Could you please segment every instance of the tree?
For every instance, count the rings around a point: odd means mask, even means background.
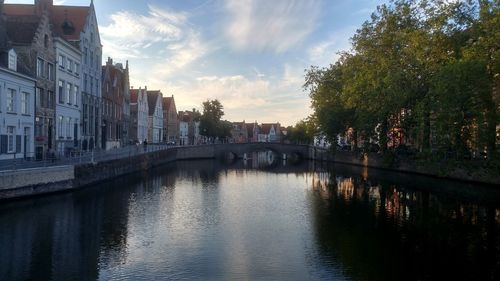
[[[208,100],[203,103],[203,114],[199,115],[200,125],[200,134],[207,137],[216,137],[223,138],[229,136],[231,128],[231,123],[227,121],[221,121],[221,117],[224,116],[223,105],[216,99],[214,100]]]

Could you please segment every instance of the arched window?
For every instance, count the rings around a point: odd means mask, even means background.
[[[44,47],[47,48],[48,48],[49,42],[48,43],[49,39],[47,34],[45,34],[44,37]]]

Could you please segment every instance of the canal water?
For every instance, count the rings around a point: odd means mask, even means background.
[[[327,166],[310,162],[285,162],[273,159],[267,154],[254,155],[251,160],[226,163],[215,161],[180,162],[144,173],[129,176],[75,192],[0,204],[0,280],[500,280],[500,192],[498,188],[473,185],[350,166],[336,165]]]

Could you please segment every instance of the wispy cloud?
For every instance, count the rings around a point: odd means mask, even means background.
[[[355,26],[349,26],[342,29],[336,31],[329,35],[327,39],[322,41],[317,42],[309,48],[307,52],[309,59],[309,63],[315,65],[322,66],[326,66],[337,61],[339,57],[339,52],[344,51],[349,51],[351,45],[349,39],[354,35],[356,28]]]
[[[226,30],[226,34],[232,46],[240,50],[269,50],[279,53],[283,52],[299,44],[314,30],[321,9],[319,0],[279,0],[275,1],[263,0],[243,0],[237,1],[225,0],[225,8],[229,16],[229,22]]]

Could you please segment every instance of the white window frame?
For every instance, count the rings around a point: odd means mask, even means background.
[[[26,92],[22,92],[21,95],[21,114],[28,115],[32,112],[30,112],[29,103],[30,103],[29,98],[30,98],[30,94]]]
[[[15,126],[7,126],[7,134],[8,142],[7,149],[7,153],[15,153],[16,149],[16,145],[15,140],[16,142],[15,133]]]
[[[38,57],[37,60],[37,77],[43,77],[44,69],[44,61],[43,59]]]
[[[15,113],[16,109],[16,101],[15,103],[16,95],[16,91],[17,90],[8,88],[7,92],[6,103],[7,109],[6,107],[7,112],[14,113]]]

